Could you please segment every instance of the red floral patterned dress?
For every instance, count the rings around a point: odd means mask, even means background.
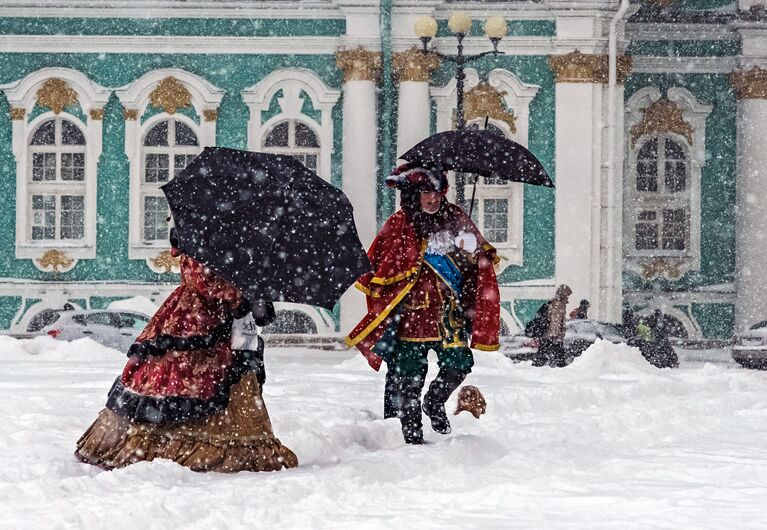
[[[185,255],[180,255],[181,284],[162,305],[129,350],[127,364],[109,392],[106,407],[78,442],[77,457],[86,462],[108,468],[119,467],[141,460],[168,458],[196,470],[207,471],[272,470],[298,465],[295,455],[275,438],[250,360],[232,352],[230,345],[233,318],[247,314],[247,305],[239,291],[204,265]]]

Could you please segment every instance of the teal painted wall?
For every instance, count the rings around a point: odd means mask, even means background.
[[[147,72],[158,68],[177,67],[191,72],[227,91],[219,111],[217,138],[218,145],[246,149],[248,110],[240,96],[242,90],[255,84],[277,68],[300,67],[312,70],[329,86],[341,89],[341,73],[336,67],[334,56],[278,55],[157,55],[141,54],[125,55],[103,54],[13,54],[0,54],[0,83],[8,83],[22,78],[38,69],[57,66],[77,69],[94,81],[104,86],[115,87],[129,84]],[[103,151],[98,165],[97,186],[97,255],[95,260],[81,260],[71,272],[56,274],[40,272],[29,260],[15,260],[14,255],[15,233],[11,230],[0,232],[0,276],[42,280],[53,279],[60,281],[106,280],[125,281],[176,282],[178,276],[153,274],[143,260],[128,260],[128,226],[129,166],[124,150],[124,122],[119,102],[113,94],[105,110],[104,120]],[[4,96],[0,101],[0,193],[8,198],[0,212],[0,222],[5,226],[15,226],[15,163],[11,149],[11,123],[7,101]],[[337,185],[341,183],[341,141],[342,137],[341,100],[333,115],[335,128],[332,182]]]
[[[706,40],[702,41],[684,40],[672,40],[656,41],[634,41],[630,43],[627,53],[634,56],[675,57],[707,57],[734,56],[741,53],[741,43],[737,40]]]

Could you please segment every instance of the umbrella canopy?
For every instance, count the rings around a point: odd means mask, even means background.
[[[531,152],[521,145],[491,130],[461,129],[438,133],[427,138],[400,156],[403,160],[425,167],[474,174],[506,180],[550,187],[555,187],[542,164]]]
[[[353,217],[353,209],[347,197],[291,156],[252,152],[221,148],[207,148],[172,180],[163,186],[176,226],[180,250],[208,266],[239,289],[249,301],[264,300],[310,304],[331,310],[345,290],[361,275],[370,270],[370,263],[359,239]]]

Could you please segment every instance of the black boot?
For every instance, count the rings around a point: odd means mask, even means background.
[[[402,400],[402,404],[400,408],[399,413],[404,440],[408,444],[423,444],[423,437],[421,407],[421,402],[420,398],[424,380],[420,375],[413,376],[401,377],[400,382],[400,389]]]
[[[462,383],[467,374],[461,371],[452,368],[442,367],[437,376],[431,383],[428,391],[424,397],[423,410],[430,419],[433,430],[441,434],[449,434],[451,430],[450,424],[445,409],[445,403],[454,390]]]
[[[398,417],[402,402],[400,377],[396,374],[393,368],[387,371],[386,376],[384,394],[384,419]]]

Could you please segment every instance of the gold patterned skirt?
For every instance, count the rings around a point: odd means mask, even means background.
[[[76,456],[82,461],[108,469],[119,468],[141,461],[151,461],[157,458],[170,460],[196,471],[230,472],[247,471],[274,471],[298,466],[297,456],[274,436],[266,407],[261,396],[261,389],[254,373],[248,372],[231,388],[227,408],[218,414],[190,422],[168,425],[132,422],[108,409],[103,409],[96,420],[77,442]]]

